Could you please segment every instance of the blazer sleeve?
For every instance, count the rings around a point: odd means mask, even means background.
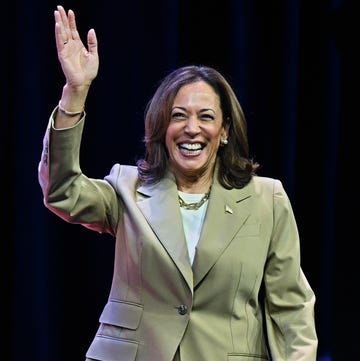
[[[112,186],[104,180],[87,178],[82,172],[80,166],[80,148],[85,118],[85,114],[75,126],[69,128],[59,129],[55,129],[53,125],[54,115],[58,108],[55,108],[51,115],[43,141],[43,148],[38,168],[38,178],[43,194],[43,200],[46,207],[67,222],[80,224],[93,230],[115,234],[119,211],[116,193]]]
[[[297,226],[290,202],[280,181],[274,179],[273,188],[273,219],[274,225],[270,244],[268,261],[266,266],[264,279],[266,292],[265,309],[266,323],[270,349],[273,360],[300,361],[316,361],[317,348],[318,342],[315,326],[314,314],[315,296],[301,268],[300,261],[300,244]]]

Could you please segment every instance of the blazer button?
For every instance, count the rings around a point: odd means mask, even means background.
[[[178,308],[178,312],[180,315],[184,315],[186,314],[188,309],[186,305],[180,305]]]

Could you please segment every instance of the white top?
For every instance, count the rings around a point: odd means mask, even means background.
[[[196,248],[198,242],[200,237],[201,232],[204,219],[206,212],[208,201],[206,201],[199,209],[195,210],[189,210],[180,206],[183,222],[183,226],[188,248],[189,255],[191,264],[192,264],[195,256]],[[187,203],[195,203],[200,201],[204,194],[191,194],[178,191],[181,198]]]

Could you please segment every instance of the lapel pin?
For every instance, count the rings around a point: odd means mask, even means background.
[[[225,212],[232,214],[233,214],[233,210],[227,205],[225,205]]]

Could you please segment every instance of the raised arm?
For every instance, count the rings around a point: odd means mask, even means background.
[[[58,6],[54,13],[55,21],[55,36],[58,56],[66,81],[59,104],[59,110],[55,118],[55,128],[61,128],[70,127],[78,121],[84,109],[86,100],[91,83],[97,75],[99,65],[97,37],[94,29],[90,29],[87,34],[87,49],[84,45],[77,30],[76,24],[75,13],[71,10],[65,11],[62,6]]]

